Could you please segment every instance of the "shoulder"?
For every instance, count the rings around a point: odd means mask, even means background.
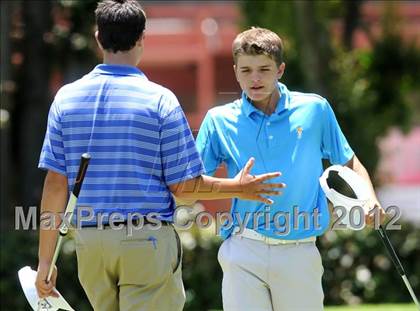
[[[307,105],[324,106],[328,103],[327,99],[317,94],[313,93],[306,93],[294,91],[290,91],[290,104],[293,106]]]
[[[76,91],[88,91],[108,89],[111,88],[115,90],[116,89],[123,91],[139,92],[147,96],[167,97],[176,98],[174,94],[168,89],[161,85],[149,80],[144,76],[128,76],[117,79],[109,78],[109,76],[100,76],[89,73],[74,82],[62,86],[56,95],[64,95]]]
[[[172,91],[165,87],[159,84],[149,80],[140,78],[134,77],[136,83],[135,84],[139,86],[141,86],[142,91],[146,93],[153,94],[154,94],[161,97],[172,99],[176,99],[175,95]]]
[[[159,114],[163,117],[175,112],[183,113],[182,108],[175,94],[169,89],[154,82],[148,81],[148,87],[151,92],[154,92],[155,96],[157,96],[158,100],[157,106],[158,108]]]
[[[64,85],[59,88],[55,95],[54,100],[52,104],[52,111],[58,112],[61,113],[64,109],[65,111],[65,105],[69,100],[69,98],[71,98],[75,96],[80,89],[79,83],[80,85],[80,79],[73,82]]]
[[[207,116],[209,118],[216,121],[221,121],[234,118],[238,116],[241,112],[241,100],[239,99],[232,102],[218,106],[212,108],[208,111]]]
[[[69,96],[80,89],[82,85],[83,81],[82,83],[83,78],[79,79],[70,83],[68,83],[60,87],[55,96],[55,99],[58,100],[64,99],[65,97]]]
[[[327,99],[317,94],[313,93],[305,93],[301,92],[291,91],[290,94],[290,108],[303,108],[312,110],[316,110],[318,112],[323,112],[330,109],[330,105]]]
[[[153,98],[159,101],[163,100],[171,102],[172,101],[178,102],[176,97],[174,93],[167,88],[159,84],[149,80],[145,77],[137,76],[129,76],[124,79],[124,84],[128,87],[130,87],[132,91],[136,91],[151,99]]]

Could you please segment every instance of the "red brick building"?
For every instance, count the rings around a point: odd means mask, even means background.
[[[146,30],[145,52],[141,64],[141,68],[150,79],[165,86],[174,91],[186,113],[192,129],[197,130],[207,110],[215,105],[228,102],[238,97],[240,91],[235,79],[232,66],[231,45],[233,40],[239,29],[240,14],[239,9],[234,2],[218,2],[213,4],[208,2],[196,3],[183,2],[179,4],[171,4],[167,2],[163,5],[144,5],[148,18]]]
[[[148,17],[146,28],[145,52],[140,67],[150,79],[171,89],[177,96],[186,114],[194,134],[198,132],[199,127],[206,113],[211,107],[231,101],[241,95],[234,75],[231,48],[232,42],[239,30],[239,24],[241,16],[237,4],[233,2],[199,3],[184,2],[171,4],[167,2],[163,4],[145,4],[144,7]],[[230,200],[204,201],[206,209],[213,211],[218,210],[227,210],[230,205]],[[223,168],[216,175],[224,176]]]

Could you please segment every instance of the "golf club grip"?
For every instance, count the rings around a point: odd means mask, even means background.
[[[383,226],[381,224],[379,227],[379,231],[378,231],[385,246],[397,270],[400,275],[402,276],[406,275],[403,267],[393,247]]]
[[[85,154],[82,154],[78,172],[75,183],[73,187],[72,193],[77,197],[79,195],[81,188],[89,163],[91,156],[87,153],[83,153]]]

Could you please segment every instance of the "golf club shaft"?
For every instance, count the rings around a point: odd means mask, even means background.
[[[401,276],[405,275],[405,272],[403,267],[392,245],[386,232],[386,231],[382,225],[379,226],[379,231],[378,231],[385,246],[398,272]]]
[[[56,261],[57,261],[58,255],[60,251],[63,237],[64,236],[60,235],[59,234],[55,249],[53,257],[49,270],[47,278],[47,282],[50,282],[55,265]]]
[[[414,292],[406,276],[404,275],[402,278],[411,296],[419,311],[420,311],[420,305]]]
[[[406,277],[404,269],[392,245],[386,232],[386,231],[382,225],[379,226],[379,230],[378,232],[396,268],[398,272],[402,278],[412,298],[418,309],[419,311],[420,309],[420,305],[414,292],[409,282],[407,277]]]
[[[73,213],[77,203],[77,199],[79,195],[81,188],[89,163],[90,159],[90,154],[84,153],[81,157],[81,159],[78,172],[74,186],[65,210],[64,217],[71,221]],[[63,220],[59,228],[59,234],[56,245],[52,261],[49,270],[47,278],[47,282],[51,281],[52,274],[60,251],[63,238],[67,235],[69,229],[66,222]]]

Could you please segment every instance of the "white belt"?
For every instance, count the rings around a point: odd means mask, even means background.
[[[302,243],[307,243],[314,242],[316,241],[316,237],[311,237],[303,239],[293,240],[287,240],[267,237],[251,229],[246,228],[245,227],[241,233],[239,232],[240,228],[235,226],[234,233],[232,233],[236,236],[264,242],[265,243],[269,245],[277,245],[294,244],[298,245]]]

